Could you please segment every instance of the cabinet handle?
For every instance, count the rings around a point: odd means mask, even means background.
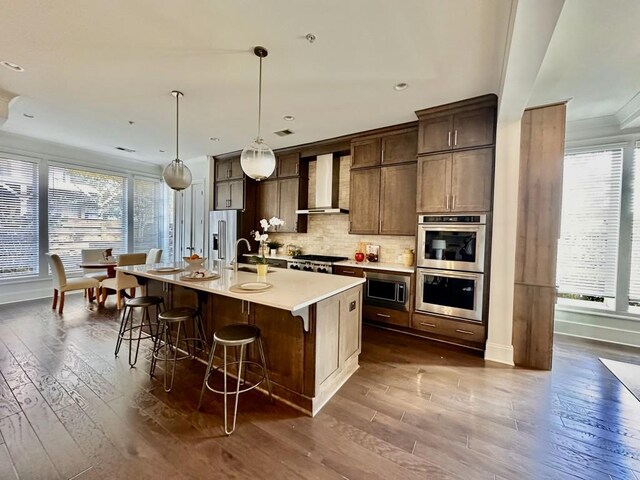
[[[449,210],[450,200],[450,196],[451,195],[447,194],[446,199],[446,209]]]
[[[377,316],[385,318],[391,318],[390,315],[379,313],[377,313]]]
[[[347,270],[342,270],[342,273],[351,274],[355,274],[355,271]]]
[[[297,162],[295,166],[295,174],[298,175],[299,173],[299,163]]]
[[[459,333],[470,335],[474,335],[474,332],[469,331],[460,329],[456,329],[455,331]]]
[[[457,128],[454,133],[454,146],[457,146],[457,141],[458,133]]]
[[[435,324],[424,322],[419,322],[421,326],[422,325],[428,327],[430,327],[435,328],[436,326]]]
[[[452,205],[451,209],[454,210],[455,210],[455,205],[456,195],[452,195]]]
[[[448,131],[448,140],[447,142],[449,147],[451,147],[451,131]]]
[[[230,167],[227,172],[227,178],[231,178],[232,176],[232,170]]]
[[[382,219],[379,219],[379,232],[383,231],[382,230]]]
[[[384,160],[385,152],[384,146],[383,145],[381,152],[381,163],[384,164]]]

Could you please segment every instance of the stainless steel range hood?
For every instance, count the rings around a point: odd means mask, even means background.
[[[338,156],[333,154],[325,154],[316,157],[315,199],[315,207],[296,211],[297,214],[321,214],[348,213],[348,210],[338,207],[339,199],[338,195],[339,180],[340,160]]]

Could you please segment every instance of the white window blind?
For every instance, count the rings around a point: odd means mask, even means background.
[[[561,226],[561,237],[559,242],[557,278],[560,293],[572,295],[615,298],[620,214],[622,167],[622,148],[596,150],[588,152],[565,155],[563,178],[563,192]]]
[[[78,266],[81,260],[80,251],[85,248],[112,248],[114,254],[127,252],[127,178],[120,176],[55,165],[50,165],[49,170],[48,188],[49,214],[48,218],[49,228],[49,251],[60,255],[67,271],[81,270]]]
[[[152,248],[162,248],[162,214],[163,208],[162,187],[162,183],[158,180],[136,177],[133,182],[133,223],[134,251],[139,252],[147,252]]]
[[[39,269],[38,216],[38,165],[31,162],[0,158],[0,278],[11,278],[38,274]]]
[[[634,151],[633,172],[631,202],[631,209],[633,217],[632,225],[631,270],[629,292],[629,302],[635,305],[640,304],[640,142],[637,142]]]

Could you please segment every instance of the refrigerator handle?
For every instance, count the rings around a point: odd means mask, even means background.
[[[226,260],[226,222],[223,220],[219,220],[218,225],[218,229],[220,237],[220,241],[219,260]]]

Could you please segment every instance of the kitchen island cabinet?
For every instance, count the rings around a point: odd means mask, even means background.
[[[236,285],[246,282],[256,282],[256,274],[222,269],[219,278],[200,281],[184,281],[179,274],[161,275],[150,272],[151,266],[139,265],[120,269],[134,275],[147,285],[148,293],[163,296],[168,306],[199,306],[203,314],[207,338],[211,339],[214,331],[232,323],[249,323],[261,328],[274,396],[279,399],[311,415],[315,415],[357,369],[361,345],[362,287],[364,279],[289,270],[277,270],[266,277],[272,287],[262,292],[237,293]],[[251,382],[259,377],[259,371],[248,365],[247,380]],[[250,347],[247,360],[256,360],[257,351]]]

